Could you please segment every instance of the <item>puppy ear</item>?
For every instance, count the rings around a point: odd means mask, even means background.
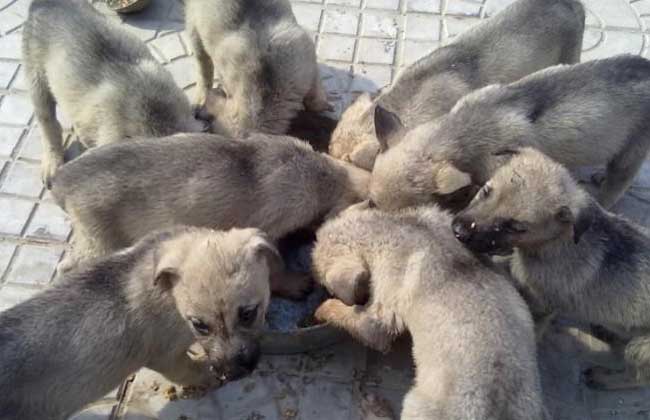
[[[376,136],[380,144],[380,151],[385,152],[391,143],[402,135],[405,130],[405,128],[397,115],[385,109],[379,105],[375,106],[374,120]]]
[[[461,171],[451,164],[446,164],[440,168],[436,174],[436,183],[437,189],[436,193],[443,195],[454,193],[462,188],[469,186],[472,182],[471,177],[468,173]]]
[[[259,231],[245,244],[245,254],[253,258],[264,258],[269,268],[271,274],[282,272],[284,269],[284,263],[282,258],[275,246],[268,241],[265,235]]]
[[[359,305],[363,305],[368,301],[370,294],[370,274],[368,270],[361,260],[356,258],[351,258],[339,262],[329,270],[327,272],[325,278],[326,283],[325,285],[329,292],[348,306]]]
[[[556,219],[562,223],[569,223],[573,224],[574,239],[574,243],[578,244],[582,235],[589,229],[593,222],[594,213],[592,208],[588,207],[581,210],[576,217],[572,211],[568,206],[561,206],[556,213]]]
[[[366,141],[356,147],[354,151],[350,154],[349,158],[350,162],[356,166],[368,171],[372,171],[375,161],[377,155],[380,151],[380,147],[377,143]]]
[[[172,267],[163,267],[159,269],[158,268],[154,276],[154,285],[163,289],[164,290],[169,290],[173,288],[180,278],[178,270]]]

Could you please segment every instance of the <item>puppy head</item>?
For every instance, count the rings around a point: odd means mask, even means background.
[[[429,140],[436,135],[437,123],[430,123],[419,126],[408,132],[400,143],[392,147],[378,156],[372,173],[370,189],[370,198],[381,210],[393,210],[435,202],[443,207],[450,196],[461,194],[467,189],[472,187],[472,180],[470,175],[457,167],[450,158],[444,147],[435,144],[435,140]]]
[[[258,229],[235,229],[225,232],[219,232],[206,229],[193,229],[162,243],[155,254],[154,284],[173,295],[176,307],[186,326],[204,349],[214,369],[226,379],[231,380],[250,373],[256,366],[260,353],[258,338],[262,328],[270,297],[269,277],[271,272],[278,269],[282,262],[277,251]]]
[[[256,84],[248,80],[239,79],[226,89],[224,85],[219,85],[209,91],[206,101],[205,108],[207,112],[212,118],[212,132],[225,134],[235,138],[240,138],[257,128],[260,122],[260,115],[262,111],[262,93]]]
[[[530,148],[526,148],[512,152],[513,156],[509,163],[501,167],[476,195],[468,207],[453,220],[452,227],[457,238],[474,252],[506,255],[512,252],[513,248],[533,249],[560,238],[577,242],[590,225],[593,217],[594,204],[588,194],[580,188],[567,170],[538,151]]]
[[[369,93],[363,93],[344,111],[332,135],[329,147],[329,154],[334,157],[351,163],[353,151],[360,145],[365,143],[376,144],[378,150],[378,144],[374,130],[374,105],[371,97]]]

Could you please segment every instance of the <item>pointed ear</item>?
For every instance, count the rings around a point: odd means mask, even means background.
[[[578,244],[582,235],[589,229],[593,222],[594,214],[593,208],[589,206],[581,210],[576,217],[568,206],[561,206],[556,213],[556,219],[562,223],[569,223],[573,224],[574,239],[574,243]]]
[[[444,195],[450,194],[470,185],[472,184],[471,176],[467,173],[461,171],[451,164],[446,164],[436,173],[436,183],[437,189],[436,193]]]
[[[400,138],[405,130],[405,128],[397,115],[385,109],[379,105],[375,105],[375,109],[374,120],[376,136],[379,142],[381,152],[388,150],[389,146],[394,143],[396,139]]]
[[[154,277],[154,285],[164,290],[169,290],[173,288],[180,278],[178,270],[172,267],[163,267],[156,270]]]
[[[271,274],[282,272],[284,269],[284,263],[282,258],[275,246],[270,243],[266,237],[261,231],[257,231],[257,233],[246,243],[244,251],[246,255],[252,258],[264,258],[269,268]]]
[[[370,273],[361,260],[354,258],[350,258],[339,262],[327,271],[325,280],[326,282],[325,286],[332,295],[340,300],[348,306],[359,305],[363,305],[368,301],[370,293]]]

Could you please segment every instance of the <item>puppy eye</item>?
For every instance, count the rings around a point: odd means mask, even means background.
[[[527,227],[522,223],[515,220],[511,220],[511,221],[506,222],[504,228],[508,233],[512,233],[519,234],[527,232]]]
[[[252,307],[240,307],[238,317],[239,315],[239,320],[240,324],[246,327],[250,326],[255,321],[257,317],[258,309],[259,305],[256,305]]]
[[[192,325],[192,326],[197,333],[201,335],[208,335],[210,331],[209,327],[206,323],[199,319],[194,317],[189,317],[188,319]]]

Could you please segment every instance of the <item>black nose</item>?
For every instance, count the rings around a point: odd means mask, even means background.
[[[261,354],[259,345],[256,343],[250,343],[242,346],[236,357],[236,362],[238,366],[245,369],[250,372],[256,368],[260,358],[260,354]]]
[[[472,224],[462,219],[457,218],[452,221],[452,230],[457,239],[462,242],[468,242],[472,236],[473,232]]]

